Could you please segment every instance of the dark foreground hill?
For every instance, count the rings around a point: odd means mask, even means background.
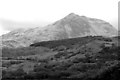
[[[94,37],[92,36],[87,36],[87,37],[68,39],[62,40],[48,41],[32,44],[28,47],[12,49],[13,48],[3,48],[2,51],[3,52],[2,59],[2,64],[3,62],[2,69],[2,80],[119,80],[120,78],[119,73],[120,75],[120,48],[119,43],[120,37],[108,38],[103,37],[99,36]]]

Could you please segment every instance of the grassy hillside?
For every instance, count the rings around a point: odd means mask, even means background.
[[[41,42],[39,43],[31,44],[30,47],[22,48],[11,49],[5,48],[1,51],[3,51],[3,66],[2,64],[3,69],[2,76],[3,76],[2,80],[64,80],[62,79],[67,80],[119,80],[120,78],[119,76],[120,72],[120,47],[118,44],[119,37],[110,38],[106,38],[99,36],[94,37],[90,36],[86,36],[88,37],[79,38],[69,39],[54,41]]]

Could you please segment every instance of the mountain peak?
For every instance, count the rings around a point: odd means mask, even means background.
[[[76,15],[76,17],[80,16],[74,13],[71,13],[66,16],[67,17],[75,17]]]
[[[78,15],[74,13],[69,13],[71,14],[68,14],[69,16],[74,15]]]

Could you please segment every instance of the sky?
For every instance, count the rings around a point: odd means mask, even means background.
[[[93,18],[101,19],[106,21],[113,25],[116,28],[118,28],[118,1],[120,0],[0,0],[0,35],[4,34],[15,29],[21,28],[42,27],[52,23],[60,19],[61,19],[71,13],[73,13],[77,14],[81,16],[85,16]]]

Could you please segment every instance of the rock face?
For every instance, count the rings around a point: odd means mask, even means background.
[[[2,47],[15,47],[13,48],[20,47],[24,47],[28,46],[33,43],[44,41],[55,40],[65,39],[69,38],[82,37],[91,35],[94,36],[104,36],[109,37],[116,36],[117,34],[117,30],[110,25],[109,23],[102,20],[91,18],[86,17],[84,16],[80,16],[73,13],[70,14],[62,19],[57,21],[54,23],[49,25],[42,28],[36,27],[38,28],[24,29],[20,29],[12,31],[10,33],[3,35],[2,36]]]

